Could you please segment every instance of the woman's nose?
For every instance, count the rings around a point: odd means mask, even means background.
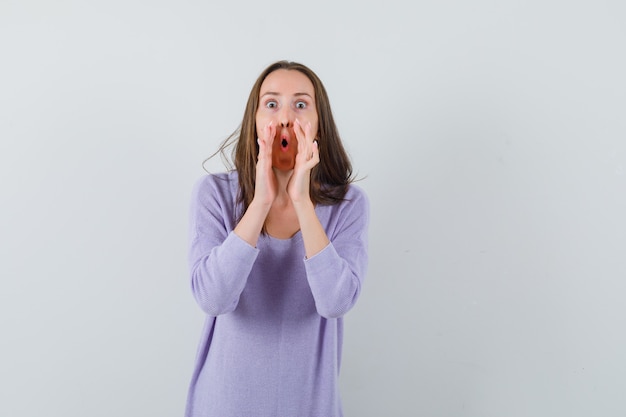
[[[279,117],[279,122],[281,127],[290,127],[292,124],[292,115],[289,109],[284,109],[280,112]]]

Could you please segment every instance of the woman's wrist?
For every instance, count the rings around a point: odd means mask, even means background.
[[[306,196],[299,200],[293,200],[292,198],[292,203],[296,212],[297,216],[300,213],[310,211],[308,212],[314,211],[315,206],[309,196]]]
[[[268,213],[273,203],[273,201],[265,201],[261,199],[256,196],[254,196],[247,209],[247,212],[251,210],[256,212],[265,213],[266,216]]]
[[[261,203],[253,199],[240,221],[235,228],[234,232],[241,238],[247,242],[252,246],[256,247],[257,241],[264,224],[271,205]]]

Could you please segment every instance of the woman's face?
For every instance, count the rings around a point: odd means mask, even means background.
[[[306,75],[296,70],[279,69],[269,74],[263,82],[260,89],[259,104],[256,114],[256,126],[257,134],[260,134],[268,123],[272,122],[276,129],[276,133],[273,141],[272,150],[273,167],[280,170],[290,170],[294,167],[298,144],[294,129],[294,123],[297,118],[303,127],[310,122],[312,132],[318,132],[318,120],[315,95],[313,85]]]

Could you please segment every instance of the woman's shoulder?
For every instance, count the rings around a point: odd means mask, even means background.
[[[346,193],[344,197],[344,203],[355,204],[366,207],[369,206],[369,201],[366,193],[364,189],[357,185],[351,182],[348,186]]]
[[[363,188],[351,182],[347,187],[345,194],[341,200],[334,204],[326,206],[325,210],[326,210],[340,216],[345,215],[340,213],[364,213],[369,211],[369,200],[367,195]]]
[[[329,205],[319,205],[316,209],[317,214],[327,233],[331,241],[349,229],[356,233],[361,233],[362,230],[367,230],[367,226],[369,222],[370,211],[369,200],[365,190],[359,186],[350,183],[342,200],[335,204]]]
[[[198,178],[195,184],[193,194],[200,199],[212,196],[230,199],[237,194],[238,184],[238,177],[236,171],[230,171],[226,172],[205,174]]]
[[[226,171],[228,172],[212,173],[206,173],[199,177],[196,181],[195,188],[219,188],[230,187],[234,183],[236,186],[238,182],[237,171]]]

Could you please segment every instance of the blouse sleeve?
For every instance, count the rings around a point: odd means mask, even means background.
[[[233,311],[236,307],[258,253],[258,249],[253,247],[239,237],[233,232],[235,203],[229,181],[233,180],[226,177],[206,176],[193,188],[190,218],[190,241],[189,260],[192,292],[201,309],[212,317]]]
[[[362,284],[367,271],[368,257],[368,241],[369,203],[365,194],[356,187],[351,186],[353,192],[346,196],[347,200],[342,203],[335,214],[337,217],[333,223],[333,230],[327,230],[330,243],[320,252],[314,256],[304,261],[308,280],[315,302],[318,313],[325,318],[336,318],[345,315],[354,305],[360,293]]]

